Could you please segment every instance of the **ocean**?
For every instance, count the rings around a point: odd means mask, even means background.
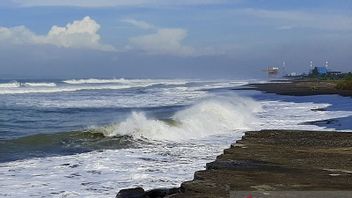
[[[149,189],[157,187],[176,187],[186,180],[192,180],[194,172],[205,168],[205,164],[211,161],[232,143],[241,138],[246,130],[271,129],[334,130],[342,132],[351,132],[352,101],[350,97],[334,95],[308,96],[304,97],[282,96],[251,90],[236,90],[235,88],[246,84],[261,81],[255,80],[214,80],[166,79],[70,79],[66,80],[0,80],[0,197],[114,197],[120,189],[139,186]],[[336,119],[330,122],[323,121]]]

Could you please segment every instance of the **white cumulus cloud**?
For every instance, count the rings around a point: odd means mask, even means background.
[[[54,45],[58,47],[70,48],[87,49],[92,49],[106,51],[114,51],[116,50],[113,46],[104,44],[101,43],[101,38],[98,32],[100,25],[96,21],[91,19],[88,15],[81,20],[77,20],[67,24],[66,26],[62,27],[54,25],[46,35],[38,35],[33,32],[24,26],[19,26],[10,28],[4,27],[0,27],[0,44],[5,42],[15,44],[36,44],[38,45],[43,44]]]

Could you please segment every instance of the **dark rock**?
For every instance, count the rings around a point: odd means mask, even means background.
[[[139,187],[135,188],[123,189],[119,191],[119,192],[116,196],[116,198],[144,198],[145,196],[145,192],[143,188]]]
[[[217,160],[213,162],[211,162],[206,164],[206,169],[209,170],[249,170],[247,171],[262,169],[260,170],[276,169],[280,169],[280,166],[275,164],[262,161],[254,160]]]
[[[123,190],[115,197],[154,198],[164,197],[173,198],[219,198],[232,197],[233,193],[238,191],[259,192],[271,191],[272,192],[288,192],[292,191],[307,192],[329,191],[334,192],[350,192],[352,188],[352,133],[344,133],[320,131],[269,130],[253,131],[246,132],[244,137],[239,141],[228,149],[213,162],[207,164],[206,170],[199,171],[195,172],[193,180],[182,183],[180,188],[168,189],[155,189],[146,192],[142,189]],[[278,197],[303,197],[289,194],[291,196],[275,196]]]
[[[231,197],[235,191],[261,192],[266,191],[305,191],[348,191],[352,190],[352,133],[344,133],[320,131],[269,130],[264,130],[259,132],[252,131],[246,132],[244,137],[239,141],[228,149],[213,162],[207,164],[206,170],[198,171],[194,174],[194,180],[181,183],[180,193],[169,196],[175,198],[198,198]],[[290,196],[299,198],[303,196]]]
[[[162,188],[160,189],[153,189],[146,192],[145,195],[146,198],[162,198],[169,195],[175,194],[180,192],[180,189],[178,188]]]
[[[146,191],[144,191],[144,189],[140,187],[138,187],[136,188],[124,189],[120,190],[118,194],[117,193],[116,198],[161,198],[165,197],[169,195],[175,194],[180,192],[180,189],[178,188],[166,188],[154,189]]]

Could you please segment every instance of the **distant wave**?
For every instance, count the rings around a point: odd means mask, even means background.
[[[67,84],[75,84],[73,85],[82,84],[98,84],[115,83],[125,83],[129,81],[123,78],[117,79],[97,79],[91,78],[89,79],[78,79],[66,80],[62,81]]]
[[[219,88],[238,86],[242,84],[247,84],[244,82],[235,81],[223,82],[216,82],[216,81],[205,84],[201,81],[193,81],[177,79],[176,80],[162,79],[126,79],[122,78],[118,79],[96,79],[93,78],[89,79],[79,79],[65,80],[57,84],[53,82],[21,82],[13,81],[4,83],[0,83],[0,94],[15,94],[38,93],[47,93],[66,92],[70,92],[86,90],[96,90],[109,89],[113,90],[133,88],[141,88],[159,86],[171,88],[168,86],[176,86],[178,90],[183,90],[186,92],[190,91],[191,92]]]
[[[136,83],[114,84],[88,84],[64,85],[58,86],[54,83],[21,83],[16,82],[12,83],[6,83],[0,84],[0,94],[15,94],[38,93],[47,93],[66,92],[70,92],[88,90],[99,90],[108,89],[115,90],[133,88],[138,88],[151,86],[160,83]]]
[[[22,84],[16,81],[11,81],[13,82],[4,83],[0,83],[0,88],[14,88],[22,86],[20,85]]]
[[[55,87],[56,85],[55,83],[51,82],[24,82],[24,83],[16,81],[12,81],[10,82],[4,83],[0,83],[0,88],[10,88],[27,87]]]
[[[82,84],[109,84],[113,83],[130,84],[141,86],[149,86],[157,84],[172,85],[182,85],[187,83],[187,81],[185,80],[174,80],[154,79],[126,79],[122,78],[118,79],[97,79],[92,78],[88,79],[77,79],[67,80],[61,81],[67,84],[77,85]]]
[[[131,88],[131,86],[125,85],[99,85],[95,86],[64,86],[60,87],[56,86],[48,86],[44,87],[40,86],[26,87],[19,86],[15,87],[0,87],[0,94],[17,94],[38,93],[47,93],[66,92],[70,92],[86,90],[98,90],[109,89],[114,90]]]
[[[22,84],[25,86],[30,87],[54,87],[57,85],[54,83],[38,82],[27,82]]]

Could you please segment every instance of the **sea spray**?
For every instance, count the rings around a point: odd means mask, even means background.
[[[145,138],[155,140],[167,140],[175,141],[187,139],[197,139],[212,135],[224,134],[236,130],[247,130],[251,129],[252,124],[256,119],[254,113],[261,110],[260,104],[249,98],[235,96],[221,97],[207,99],[175,113],[168,122],[161,120],[149,118],[142,112],[134,112],[125,120],[102,131],[105,136],[118,136],[127,135],[136,138]]]

